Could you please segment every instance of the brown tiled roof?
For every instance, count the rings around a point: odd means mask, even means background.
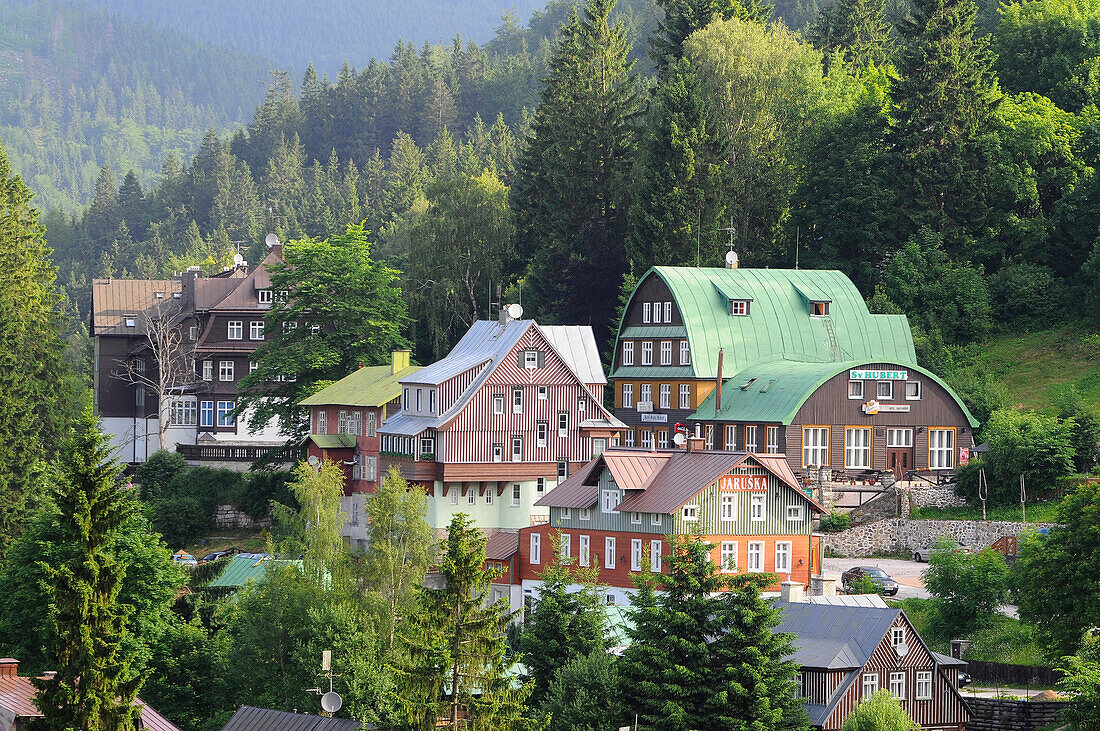
[[[259,306],[257,290],[270,288],[271,282],[266,266],[282,262],[281,246],[272,248],[259,265],[252,268],[236,287],[229,291],[222,300],[209,309],[217,311],[228,311],[251,310],[255,309]]]
[[[570,508],[587,508],[596,503],[598,495],[595,481],[598,477],[599,473],[596,469],[598,465],[604,464],[603,458],[605,454],[595,458],[559,484],[536,502],[535,506]],[[591,475],[592,481],[588,480]]]
[[[486,546],[486,560],[501,561],[509,559],[518,553],[519,543],[519,534],[510,532],[496,532],[491,535],[488,540]]]
[[[135,280],[109,278],[93,280],[92,293],[92,313],[93,335],[114,334],[143,334],[144,313],[153,311],[159,304],[166,308],[179,306],[180,300],[173,298],[173,292],[181,292],[181,282],[177,280]],[[125,320],[127,315],[135,317],[135,327],[126,327]],[[157,291],[165,294],[163,299],[156,298]]]
[[[0,677],[0,707],[5,709],[18,718],[41,718],[42,714],[34,704],[33,700],[37,693],[29,677],[21,676]],[[141,720],[142,728],[152,731],[181,731],[139,698],[134,702],[142,707]]]

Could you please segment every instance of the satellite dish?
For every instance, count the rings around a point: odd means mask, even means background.
[[[686,436],[682,433],[678,432],[673,436],[673,441],[676,446],[683,446],[686,441]]]
[[[518,304],[511,304],[507,306],[507,312],[509,317],[514,320],[517,320],[521,318],[523,313],[523,308]]]
[[[320,459],[315,455],[310,455],[307,460],[308,464],[315,467],[320,463]]]
[[[337,692],[330,691],[323,694],[321,698],[321,706],[324,711],[331,713],[339,711],[342,706],[342,698]]]
[[[276,234],[270,232],[265,238],[265,242],[268,248],[274,247],[279,244],[279,240]]]
[[[905,657],[909,652],[909,646],[905,643],[901,643],[895,648],[896,652],[899,657]]]
[[[238,253],[234,255],[233,259],[235,264],[239,265],[244,261],[244,257],[239,253]]]
[[[725,261],[727,266],[731,268],[738,263],[738,256],[735,251],[730,250],[725,256]]]

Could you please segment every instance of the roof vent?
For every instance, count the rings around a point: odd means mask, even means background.
[[[154,293],[154,297],[157,299],[164,299],[164,292],[159,291]]]

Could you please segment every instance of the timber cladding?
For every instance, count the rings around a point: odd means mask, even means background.
[[[990,698],[970,697],[966,699],[972,713],[971,721],[966,725],[967,731],[1037,731],[1044,728],[1053,728],[1062,721],[1062,715],[1070,704],[1064,701],[1020,701]]]

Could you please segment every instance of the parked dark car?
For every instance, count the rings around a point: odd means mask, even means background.
[[[913,555],[913,560],[919,562],[927,562],[930,556],[935,552],[941,550],[968,554],[973,553],[973,549],[954,540],[947,540],[941,539],[925,547],[914,550]]]
[[[881,568],[872,566],[861,566],[848,569],[842,575],[842,585],[847,592],[865,575],[882,594],[893,596],[898,594],[899,584],[893,579]]]
[[[202,558],[198,563],[205,563],[217,560],[241,552],[236,548],[230,548],[230,549],[209,553]]]

